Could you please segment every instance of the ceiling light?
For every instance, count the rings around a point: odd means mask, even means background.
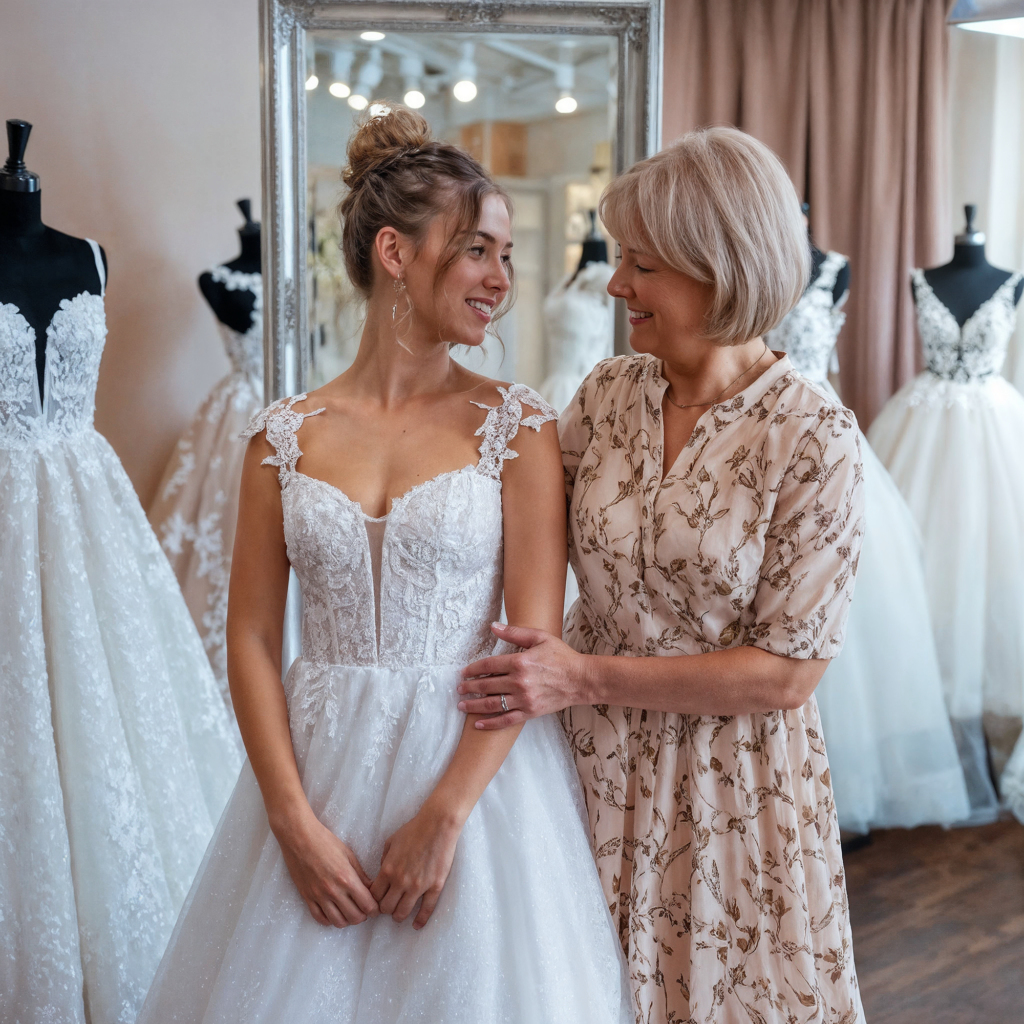
[[[369,102],[366,97],[358,93],[354,93],[348,97],[348,105],[352,108],[358,111],[365,109]]]
[[[379,47],[373,47],[359,70],[358,81],[354,91],[362,100],[361,105],[354,105],[352,101],[353,97],[349,97],[349,104],[360,110],[365,108],[369,97],[372,97],[383,76],[383,69],[381,57],[381,51]]]
[[[477,95],[478,90],[475,81],[477,74],[477,69],[474,59],[474,43],[466,42],[461,45],[461,57],[457,71],[458,79],[452,89],[452,93],[457,100],[464,103],[471,102]]]
[[[576,100],[568,91],[563,91],[559,98],[555,104],[555,108],[558,113],[565,114],[573,113],[577,108],[578,105]]]
[[[403,55],[400,61],[399,71],[403,77],[405,90],[403,100],[404,104],[413,109],[419,109],[425,105],[425,96],[422,90],[422,81],[425,71],[423,60],[416,55]]]
[[[1024,17],[995,20],[959,23],[958,27],[966,30],[1024,38]]]
[[[425,103],[425,97],[423,93],[417,89],[410,89],[404,94],[403,101],[405,105],[413,109],[419,109],[423,107]]]
[[[361,39],[368,42],[379,42],[385,38],[385,33],[380,31],[372,30],[362,31],[360,35]]]
[[[349,48],[333,52],[332,59],[332,83],[329,87],[330,94],[340,99],[346,99],[351,93],[350,80],[351,68],[354,56],[353,52]]]
[[[310,91],[315,90],[319,84],[319,80],[316,74],[310,74],[305,83],[305,90]]]
[[[573,113],[577,108],[578,104],[572,93],[574,86],[574,44],[568,41],[564,41],[559,44],[559,61],[555,70],[555,84],[559,92],[559,97],[555,104],[556,111],[563,114]]]

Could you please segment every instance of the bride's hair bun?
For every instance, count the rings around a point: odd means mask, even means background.
[[[371,115],[360,124],[347,145],[347,164],[342,173],[342,181],[351,191],[360,188],[370,175],[393,164],[402,157],[417,151],[431,141],[431,132],[428,122],[419,114],[405,107],[380,104],[385,107],[384,112]]]
[[[497,195],[504,201],[511,217],[511,199],[474,158],[454,144],[432,138],[429,124],[420,114],[399,105],[375,102],[371,109],[385,109],[361,122],[349,141],[342,179],[347,188],[338,209],[342,224],[342,249],[350,281],[368,297],[374,285],[373,255],[377,234],[386,226],[419,242],[433,218],[445,215],[449,239],[438,259],[435,281],[439,281],[474,241],[482,203],[487,195]],[[503,311],[495,310],[493,320]]]

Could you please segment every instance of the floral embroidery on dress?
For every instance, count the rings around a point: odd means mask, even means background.
[[[747,645],[792,658],[831,658],[840,651],[862,536],[863,485],[855,417],[780,360],[739,395],[707,410],[663,479],[662,399],[667,385],[651,356],[632,356],[599,363],[559,422],[570,509],[570,557],[581,595],[567,615],[563,636],[575,650],[636,657],[699,654]],[[637,1024],[861,1021],[838,829],[816,702],[812,698],[799,710],[729,716],[686,715],[604,705],[566,709],[562,719],[585,791],[599,869],[630,967]]]

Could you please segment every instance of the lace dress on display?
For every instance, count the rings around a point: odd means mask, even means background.
[[[37,386],[35,332],[15,305],[0,304],[0,799],[0,1021],[133,1024],[181,906],[242,763],[237,738],[173,574],[116,454],[93,426],[94,399],[106,328],[102,292],[62,300],[47,330],[44,395]],[[102,286],[105,274],[97,245],[91,241]]]
[[[228,587],[244,449],[235,439],[263,403],[263,332],[261,275],[241,273],[220,265],[211,271],[212,279],[232,291],[249,291],[255,297],[251,325],[244,335],[217,321],[232,369],[210,392],[174,449],[148,516],[176,575],[203,642],[227,707],[231,708],[227,682],[226,635]]]
[[[969,817],[966,788],[946,707],[929,614],[919,531],[909,508],[883,465],[862,436],[861,441],[865,486],[866,524],[845,645],[816,688],[840,827],[855,831],[932,823],[949,824]],[[835,344],[845,317],[833,294],[838,274],[847,263],[846,257],[830,251],[796,307],[767,338],[771,347],[788,353],[795,369],[835,401],[840,401],[827,379],[834,367]]]
[[[246,764],[179,921],[138,1023],[260,1024],[483,1024],[632,1024],[621,955],[591,853],[578,779],[557,719],[529,721],[465,824],[438,907],[422,932],[383,916],[340,931],[315,922],[291,881],[250,767]],[[537,429],[555,414],[531,389],[515,384],[485,416],[479,463],[429,479],[395,500],[387,516],[372,519],[337,487],[299,472],[299,432],[306,415],[294,408],[306,395],[276,403],[255,418],[245,436],[263,431],[276,453],[264,461],[278,467],[288,556],[303,591],[302,653],[285,677],[292,740],[305,792],[318,818],[352,847],[368,874],[376,875],[385,839],[418,811],[449,763],[465,724],[456,693],[460,668],[496,648],[489,626],[500,613],[503,592],[501,470],[519,426]],[[523,403],[542,411],[523,417]]]
[[[933,291],[920,269],[913,272],[918,324],[927,368],[889,400],[869,430],[868,438],[907,501],[923,535],[925,577],[945,693],[975,814],[996,814],[997,804],[989,770],[1004,792],[1009,781],[1002,773],[1020,730],[1024,696],[1024,398],[1000,374],[1015,322],[1014,291],[1022,276],[1015,273],[961,326]]]

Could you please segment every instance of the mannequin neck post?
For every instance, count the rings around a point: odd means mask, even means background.
[[[239,230],[240,248],[240,254],[232,263],[233,268],[248,273],[257,273],[261,271],[261,235],[258,227],[253,230],[244,228]]]
[[[28,237],[42,233],[46,230],[41,218],[41,191],[19,192],[0,190],[0,235],[11,237]]]

